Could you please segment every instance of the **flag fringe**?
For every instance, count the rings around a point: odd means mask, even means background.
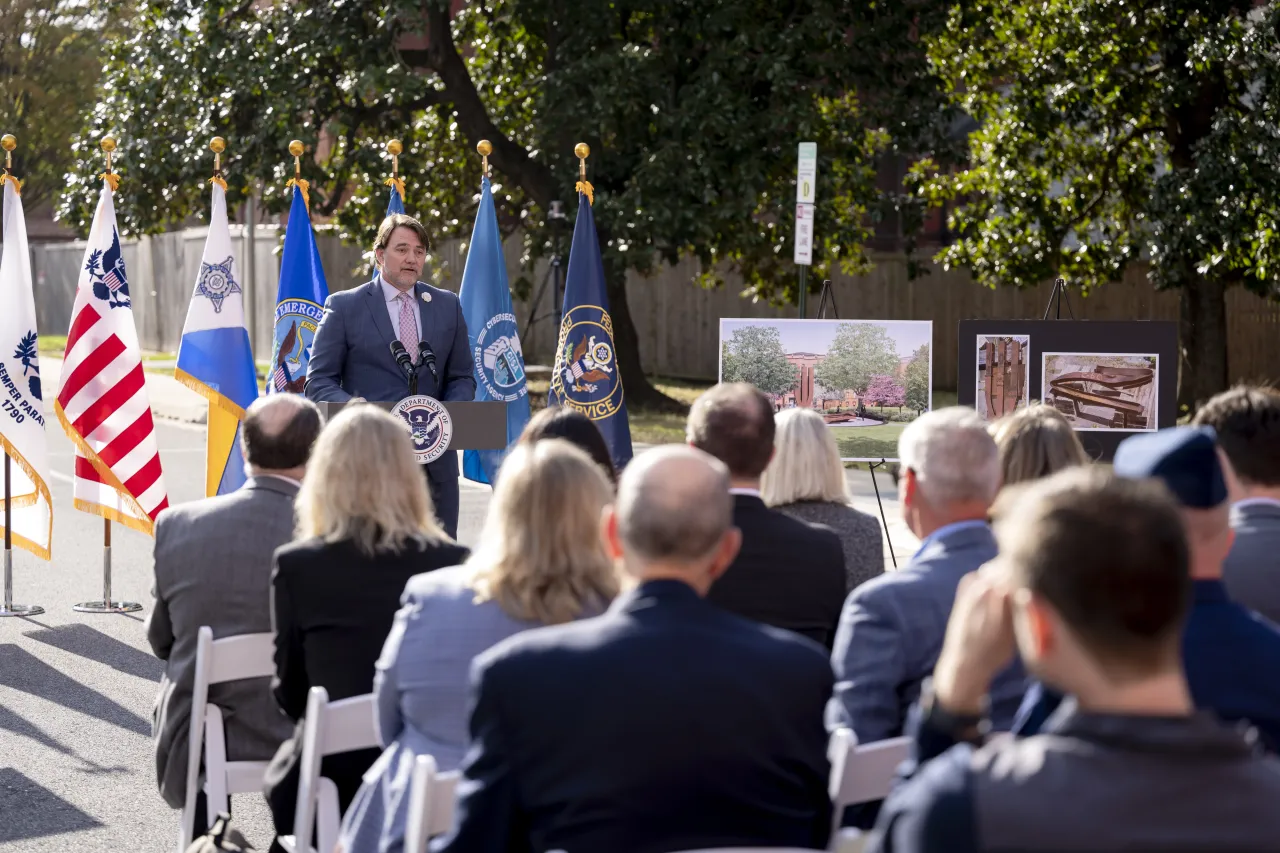
[[[21,195],[22,183],[18,178],[8,173],[0,174],[0,187],[7,183],[12,183],[14,187],[15,193],[19,196]]]
[[[576,183],[575,189],[578,193],[587,195],[588,203],[593,206],[594,200],[594,189],[591,183],[584,180]]]
[[[33,494],[18,496],[11,495],[12,508],[23,508],[36,505],[42,497],[49,508],[48,541],[52,542],[53,511],[51,495],[47,485],[28,462],[4,436],[0,434],[0,449],[14,460],[32,482],[36,490]],[[45,560],[50,560],[50,550],[16,533],[11,534],[13,541],[23,543],[25,548]],[[0,530],[4,529],[0,522]]]
[[[396,177],[386,178],[384,182],[384,186],[394,187],[400,196],[402,204],[405,198],[405,183],[404,179]]]
[[[209,183],[218,185],[223,189],[224,193],[227,191],[227,183],[223,177],[215,175],[214,177],[210,178]]]
[[[296,186],[301,191],[305,204],[309,212],[309,190],[310,184],[307,180],[300,178],[291,178],[286,184],[286,189]]]
[[[106,181],[113,193],[119,189],[120,177],[118,174],[110,172],[105,172],[98,176]]]
[[[74,507],[85,512],[98,515],[154,537],[154,522],[141,506],[136,499],[123,485],[118,478],[75,430],[65,413],[60,402],[55,401],[54,408],[65,433],[82,455],[90,462],[105,484],[116,490],[121,497],[134,509],[139,518],[128,516],[107,507],[78,498],[74,498]]]
[[[204,398],[211,406],[215,406],[243,422],[246,416],[244,409],[212,389],[200,380],[192,376],[180,368],[175,368],[174,377],[182,384]]]

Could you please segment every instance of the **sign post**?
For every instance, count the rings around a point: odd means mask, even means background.
[[[815,191],[816,187],[817,155],[816,143],[804,142],[799,144],[798,155],[795,230],[794,263],[800,266],[799,297],[799,312],[802,319],[806,317],[807,273],[812,261]]]

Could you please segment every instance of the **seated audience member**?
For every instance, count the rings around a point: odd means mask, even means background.
[[[566,406],[545,408],[534,415],[520,435],[519,443],[524,445],[536,443],[543,440],[556,438],[565,440],[587,453],[604,471],[612,487],[616,487],[617,475],[608,444],[599,429],[591,419],[575,409]]]
[[[426,482],[413,455],[412,440],[399,419],[369,404],[344,409],[326,425],[317,442],[307,478],[298,497],[297,541],[276,551],[272,606],[276,637],[274,695],[289,720],[301,723],[311,686],[326,687],[330,702],[372,692],[376,662],[389,632],[405,585],[415,575],[464,562],[469,552],[448,538],[435,518]],[[267,774],[267,798],[278,834],[292,833],[302,739],[296,736],[281,747]],[[342,811],[350,805],[364,773],[380,754],[377,748],[325,757],[321,773],[337,785]]]
[[[696,400],[688,417],[687,434],[689,443],[722,461],[730,470],[734,525],[742,532],[742,546],[736,560],[712,588],[706,600],[740,616],[798,633],[830,648],[846,587],[844,557],[839,538],[830,528],[807,523],[766,507],[760,494],[760,480],[774,453],[775,424],[772,404],[764,394],[745,382],[715,385]]]
[[[833,683],[822,649],[804,638],[729,614],[703,600],[714,580],[730,566],[742,536],[731,525],[728,470],[715,460],[691,448],[665,447],[642,453],[622,472],[616,506],[606,512],[603,528],[610,552],[641,585],[620,597],[603,617],[534,630],[512,637],[477,658],[473,671],[472,747],[463,763],[455,833],[433,849],[459,853],[478,851],[622,851],[642,853],[756,845],[824,848],[829,832],[827,736],[820,717]]]
[[[1223,581],[1232,600],[1258,612],[1276,624],[1280,624],[1280,391],[1270,388],[1239,387],[1215,396],[1204,405],[1195,416],[1194,423],[1214,427],[1219,445],[1234,472],[1231,519],[1235,540],[1223,568]]]
[[[1000,485],[998,452],[983,420],[970,408],[953,407],[927,413],[906,427],[898,442],[903,473],[898,486],[906,524],[922,542],[915,555],[899,571],[887,573],[853,590],[845,603],[832,657],[837,685],[828,713],[829,727],[849,726],[861,742],[873,742],[902,734],[908,710],[918,696],[921,683],[934,668],[960,579],[996,556],[996,544],[986,516]],[[1025,675],[1014,665],[998,678],[992,694],[993,724],[1008,729],[1025,689]]]
[[[241,447],[249,479],[233,493],[174,506],[159,514],[156,525],[154,606],[145,628],[153,650],[166,666],[154,712],[156,767],[161,794],[170,806],[182,808],[186,794],[189,729],[199,627],[210,626],[216,639],[271,631],[270,601],[272,558],[275,549],[293,539],[294,503],[312,447],[321,429],[321,416],[315,405],[295,394],[261,397],[248,408],[242,427]],[[208,701],[223,710],[227,759],[233,761],[268,760],[292,731],[292,724],[281,714],[271,694],[268,678],[218,684],[209,688]],[[210,827],[202,792],[197,796],[196,834]]]
[[[1181,427],[1125,439],[1117,450],[1113,468],[1118,476],[1135,479],[1154,477],[1163,481],[1179,502],[1190,551],[1193,601],[1183,637],[1183,663],[1195,704],[1226,721],[1252,725],[1269,752],[1280,748],[1280,629],[1228,598],[1222,582],[1223,561],[1232,544],[1226,485],[1211,427]],[[1063,699],[1061,694],[1036,683],[1029,689],[1015,730],[1022,735],[1037,732]]]
[[[846,591],[884,572],[883,538],[879,519],[853,508],[844,469],[834,438],[821,415],[812,409],[787,409],[776,416],[775,454],[761,480],[761,496],[767,506],[803,521],[825,525],[840,537],[846,574]]]
[[[998,561],[963,581],[932,680],[922,695],[920,719],[914,719],[916,769],[887,799],[867,848],[870,853],[973,853],[977,851],[1232,851],[1274,851],[1280,834],[1280,764],[1255,752],[1245,736],[1195,709],[1180,662],[1179,645],[1190,594],[1188,550],[1175,504],[1162,484],[1121,479],[1100,468],[1073,468],[1019,490],[997,510]],[[1023,738],[999,737],[983,745],[980,730],[991,679],[1012,653],[1015,645],[1028,670],[1075,698],[1050,720],[1045,734]]]
[[[478,549],[466,564],[411,578],[378,665],[374,689],[377,696],[380,740],[387,748],[370,771],[343,824],[344,853],[402,853],[413,765],[417,755],[430,754],[442,772],[455,769],[466,752],[469,672],[473,658],[497,642],[534,626],[563,623],[602,613],[619,591],[619,575],[599,536],[600,515],[614,491],[596,462],[564,440],[554,439],[516,446],[502,466]]]
[[[999,451],[1002,488],[1045,477],[1069,467],[1089,464],[1090,460],[1071,425],[1061,413],[1051,406],[1034,403],[996,421],[988,427]]]

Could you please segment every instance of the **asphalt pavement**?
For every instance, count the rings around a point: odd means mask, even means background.
[[[74,603],[102,597],[103,520],[73,509],[71,490],[73,448],[52,419],[49,431],[54,509],[53,561],[47,563],[15,549],[15,602],[42,605],[47,612],[36,617],[0,619],[0,849],[17,853],[168,853],[176,848],[178,817],[157,795],[150,731],[152,707],[163,668],[147,645],[143,626],[151,604],[152,557],[150,537],[113,525],[113,597],[142,603],[146,609],[138,614],[98,615],[73,612]],[[165,480],[171,502],[180,503],[202,497],[205,435],[202,424],[159,420],[157,428]],[[260,795],[233,796],[234,822],[259,850],[265,850],[271,835],[269,818]],[[487,486],[463,485],[459,537],[466,545],[476,543],[490,495]],[[878,478],[900,561],[915,545],[897,518],[896,495],[888,475]],[[866,471],[849,471],[857,506],[876,512],[873,484]]]

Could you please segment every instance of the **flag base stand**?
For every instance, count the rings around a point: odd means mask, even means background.
[[[111,599],[111,529],[109,520],[104,519],[104,594],[103,599],[76,604],[71,608],[76,612],[101,614],[114,613],[129,613],[141,611],[143,607],[137,602],[115,601]]]
[[[3,517],[4,531],[3,556],[3,601],[0,605],[0,617],[24,617],[44,614],[44,609],[38,606],[17,604],[13,602],[12,512],[11,497],[11,464],[9,455],[5,451],[3,466],[4,481],[3,485],[4,513]]]

